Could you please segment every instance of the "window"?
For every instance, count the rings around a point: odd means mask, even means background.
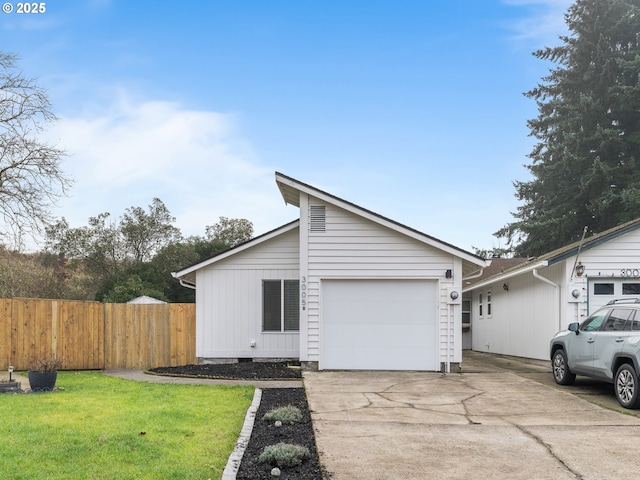
[[[640,283],[623,283],[622,288],[622,294],[625,295],[640,295]]]
[[[462,303],[462,324],[470,324],[471,322],[471,301],[469,300],[463,300]]]
[[[478,298],[479,310],[479,316],[482,317],[483,315],[483,294],[479,294]]]
[[[594,286],[594,295],[613,295],[614,293],[614,284],[612,283],[595,283]]]
[[[488,291],[487,294],[487,316],[491,316],[492,312],[491,293],[491,291]]]
[[[276,332],[299,331],[299,280],[263,280],[263,331],[268,332]]]
[[[607,310],[601,310],[596,312],[586,320],[585,320],[580,329],[580,330],[585,331],[593,331],[600,330],[601,327],[608,312]]]
[[[603,329],[605,331],[616,331],[631,330],[631,322],[629,322],[629,328],[626,328],[627,321],[633,312],[631,309],[613,309],[606,322]]]

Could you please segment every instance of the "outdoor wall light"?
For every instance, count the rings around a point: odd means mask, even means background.
[[[8,368],[9,376],[9,380],[11,383],[12,379],[12,374],[14,370],[14,368],[13,366],[9,366]]]
[[[451,279],[452,277],[452,271],[453,270],[449,269],[447,271],[446,269],[445,276],[447,279]]]
[[[585,266],[580,262],[579,261],[575,268],[575,272],[577,276],[577,277],[581,277],[584,274],[585,270]]]
[[[576,300],[580,295],[580,291],[578,289],[574,289],[575,290],[572,290],[571,294]]]
[[[502,287],[504,291],[509,291],[509,287],[508,283],[504,283]]]

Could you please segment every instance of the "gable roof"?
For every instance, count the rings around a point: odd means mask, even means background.
[[[600,245],[640,228],[640,218],[638,218],[589,237],[584,239],[584,241],[578,241],[550,252],[539,257],[533,258],[494,275],[475,282],[471,285],[463,285],[463,291],[470,291],[504,279],[525,273],[537,268],[551,266],[576,255],[580,252],[586,251]]]
[[[247,249],[290,231],[299,226],[299,220],[295,220],[247,241],[237,245],[229,249],[219,253],[208,259],[182,269],[176,272],[172,272],[173,277],[179,279],[184,286],[195,286],[195,272],[200,269]]]
[[[305,193],[372,221],[453,255],[460,257],[465,261],[478,266],[484,267],[486,263],[485,259],[481,257],[414,229],[340,198],[278,172],[276,172],[276,182],[284,199],[285,203],[300,207],[300,192]]]

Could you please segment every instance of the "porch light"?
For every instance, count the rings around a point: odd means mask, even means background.
[[[581,277],[584,274],[585,270],[585,266],[580,262],[579,261],[575,268],[575,272],[577,277]]]

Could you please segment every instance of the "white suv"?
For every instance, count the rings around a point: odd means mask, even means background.
[[[583,375],[613,383],[616,396],[620,404],[626,408],[638,408],[640,404],[640,383],[638,376],[640,369],[640,299],[624,299],[612,301],[591,315],[582,324],[574,323],[570,324],[568,330],[557,333],[550,342],[550,349],[553,372],[555,382],[561,385],[569,385],[573,383],[577,374]]]

